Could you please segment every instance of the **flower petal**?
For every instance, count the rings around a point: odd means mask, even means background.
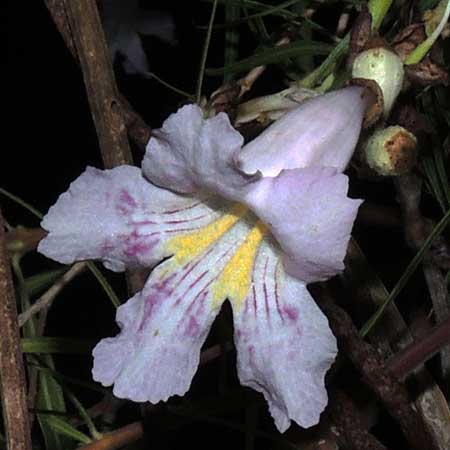
[[[284,169],[292,169],[313,166],[325,166],[336,167],[339,171],[343,171],[351,157],[358,139],[366,105],[367,97],[363,96],[363,88],[352,86],[332,92],[307,100],[275,122],[256,138],[245,146],[239,154],[237,161],[238,166],[247,174],[253,174],[259,171],[265,176],[276,176]]]
[[[240,200],[242,196],[242,191],[248,184],[256,178],[245,175],[237,170],[234,161],[236,153],[240,150],[243,142],[243,137],[232,127],[226,114],[222,113],[208,119],[204,119],[202,110],[197,105],[186,105],[170,116],[164,123],[162,128],[153,132],[148,144],[142,167],[144,175],[154,184],[185,194],[193,194],[202,190],[212,191],[233,200]]]
[[[217,298],[215,284],[238,247],[244,242],[250,226],[244,221],[236,220],[232,226],[216,240],[202,247],[200,254],[193,247],[190,255],[185,252],[192,235],[174,239],[180,249],[173,257],[156,267],[150,276],[143,290],[118,309],[117,320],[122,330],[116,337],[104,339],[94,348],[94,360],[93,377],[104,385],[114,384],[114,394],[121,398],[156,403],[173,395],[182,395],[187,391],[198,365],[201,346],[206,338],[208,331],[225,298]],[[226,217],[216,224],[223,224]]]
[[[238,373],[241,383],[262,393],[269,405],[269,409],[280,432],[286,431],[292,419],[304,428],[318,424],[320,414],[327,404],[327,394],[324,384],[324,377],[335,357],[337,351],[335,339],[329,328],[327,319],[316,305],[303,283],[286,274],[275,249],[265,240],[258,251],[253,272],[253,287],[246,299],[244,305],[233,304]]]
[[[328,167],[312,167],[307,169],[284,170],[275,178],[266,177],[254,184],[254,189],[247,197],[247,203],[256,214],[268,225],[284,252],[284,263],[287,273],[307,283],[328,279],[345,268],[343,263],[351,231],[361,200],[354,200],[347,197],[348,179],[344,174],[336,173],[336,169]]]
[[[131,166],[122,166],[109,170],[103,171],[90,167],[76,180],[72,183],[68,191],[60,196],[56,203],[49,211],[42,221],[42,227],[49,232],[48,236],[39,243],[38,251],[62,263],[68,264],[76,260],[93,259],[101,259],[110,270],[121,271],[130,266],[152,266],[170,254],[162,244],[165,239],[184,232],[204,226],[221,215],[218,200],[209,200],[210,206],[198,199],[180,196],[168,191],[154,186],[144,179],[139,169]]]

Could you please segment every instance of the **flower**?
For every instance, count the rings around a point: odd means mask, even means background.
[[[257,138],[243,147],[243,138],[232,126],[224,112],[205,120],[198,105],[186,105],[169,117],[149,141],[141,170],[135,167],[122,166],[109,170],[87,169],[56,202],[41,224],[49,233],[39,246],[39,252],[65,264],[78,260],[100,259],[108,269],[118,271],[137,266],[154,267],[143,289],[117,310],[117,321],[122,331],[113,338],[103,339],[94,349],[93,378],[106,386],[114,385],[113,392],[118,397],[155,403],[186,392],[198,366],[200,350],[212,323],[227,298],[233,310],[238,373],[241,383],[263,393],[279,431],[287,430],[292,419],[305,428],[316,424],[327,402],[324,377],[336,354],[336,344],[325,317],[305,288],[308,283],[327,279],[342,270],[347,244],[360,201],[347,198],[348,179],[342,172],[350,159],[360,131],[366,100],[361,87],[350,87],[308,100],[273,124]]]

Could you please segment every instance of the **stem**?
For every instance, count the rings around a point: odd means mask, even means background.
[[[128,142],[125,124],[121,113],[119,93],[116,85],[102,26],[95,0],[65,1],[67,15],[82,71],[91,111],[98,137],[101,153],[105,168],[110,168],[124,164],[132,164],[132,157]]]
[[[32,450],[27,405],[27,399],[25,389],[26,383],[22,357],[20,349],[20,337],[17,319],[17,311],[10,266],[5,243],[5,235],[2,215],[0,210],[0,321],[2,330],[0,334],[1,351],[0,356],[0,388],[3,407],[3,415],[6,433],[7,448],[11,450]]]
[[[443,348],[450,344],[450,316],[447,319],[436,326],[421,340],[406,347],[388,361],[388,367],[398,378],[402,378],[432,357]]]

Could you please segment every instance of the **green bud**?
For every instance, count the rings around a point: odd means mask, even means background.
[[[415,136],[401,126],[391,126],[384,129],[377,129],[367,142],[364,150],[366,161],[371,168],[380,175],[385,176],[395,176],[404,174],[411,170],[416,163],[417,157],[417,140]]]
[[[383,94],[384,110],[384,117],[388,116],[395,101],[402,87],[404,76],[403,62],[398,55],[382,47],[367,49],[356,56],[353,64],[352,73],[353,78],[362,78],[375,81],[379,86]]]

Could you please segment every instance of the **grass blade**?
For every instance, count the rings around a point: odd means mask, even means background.
[[[384,302],[364,325],[360,331],[361,336],[366,336],[371,329],[382,315],[386,308],[399,294],[421,262],[425,254],[430,247],[433,241],[447,226],[450,220],[450,209],[449,209],[439,223],[434,228],[422,246],[408,266]]]
[[[264,50],[252,56],[225,67],[219,68],[210,68],[206,69],[207,75],[216,76],[222,75],[226,72],[231,73],[247,71],[258,66],[281,62],[287,59],[301,55],[326,55],[330,50],[330,45],[325,44],[313,41],[300,41]]]

